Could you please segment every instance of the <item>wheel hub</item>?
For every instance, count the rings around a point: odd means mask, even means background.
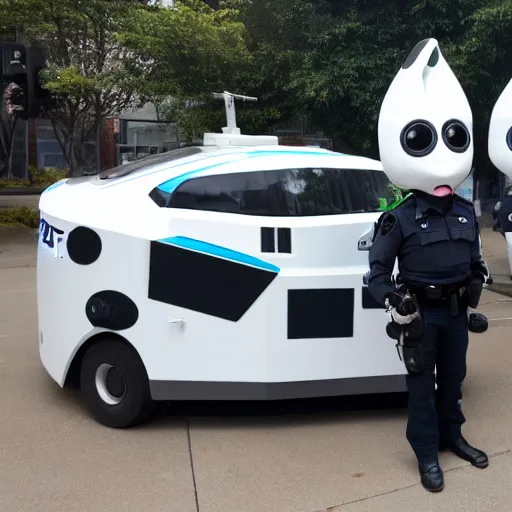
[[[126,387],[124,379],[120,371],[110,364],[104,363],[97,368],[95,379],[96,387],[98,394],[103,401],[109,405],[116,405],[120,403],[126,392]]]
[[[117,398],[122,398],[125,390],[125,385],[124,380],[120,372],[114,367],[113,367],[108,370],[106,377],[106,388],[109,393],[113,396]]]

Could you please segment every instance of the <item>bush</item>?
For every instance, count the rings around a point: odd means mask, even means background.
[[[31,166],[29,169],[30,182],[32,186],[43,186],[47,187],[60,180],[68,177],[70,171],[66,170],[52,169],[39,170]]]
[[[16,206],[12,207],[0,208],[0,225],[15,227],[21,227],[38,228],[40,220],[39,213],[38,211],[26,206]]]
[[[0,188],[25,188],[31,185],[29,180],[12,180],[0,179]]]
[[[69,176],[69,171],[67,170],[53,169],[39,170],[33,167],[29,167],[29,180],[18,179],[8,180],[4,179],[0,179],[0,188],[26,188],[30,186],[45,187],[45,188]]]

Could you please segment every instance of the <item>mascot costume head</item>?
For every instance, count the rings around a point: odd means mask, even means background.
[[[489,129],[488,148],[490,160],[496,167],[510,179],[512,179],[512,79],[498,98],[492,111]]]
[[[431,195],[442,197],[453,194],[454,189],[462,183],[471,172],[474,151],[472,136],[473,119],[471,109],[463,89],[441,53],[437,39],[427,39],[418,43],[407,56],[389,88],[381,106],[378,128],[380,158],[386,175],[396,185],[409,190],[418,190]]]

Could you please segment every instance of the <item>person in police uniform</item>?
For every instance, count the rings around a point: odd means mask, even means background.
[[[406,436],[417,458],[422,485],[429,491],[441,491],[444,486],[443,472],[439,464],[438,451],[447,449],[479,468],[486,468],[489,462],[484,452],[471,446],[462,435],[461,427],[466,422],[461,406],[461,386],[466,374],[466,355],[468,347],[468,308],[476,308],[487,274],[486,266],[482,258],[478,223],[472,203],[454,194],[453,190],[470,174],[473,159],[472,114],[466,97],[458,81],[445,60],[435,39],[427,39],[417,44],[404,60],[382,103],[378,129],[380,154],[384,172],[393,183],[412,192],[411,196],[393,210],[382,215],[376,226],[369,257],[370,269],[368,280],[369,292],[391,312],[389,335],[400,340],[409,394],[408,419]],[[396,260],[399,272],[396,279],[392,278]]]
[[[509,180],[512,179],[512,81],[511,79],[500,95],[496,102],[491,115],[488,139],[488,148],[490,160]],[[510,277],[512,280],[512,188],[510,185],[505,191],[504,197],[500,202],[499,209],[495,212],[500,230],[506,241],[510,272]]]

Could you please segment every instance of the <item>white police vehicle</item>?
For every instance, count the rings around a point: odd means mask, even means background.
[[[389,183],[379,161],[320,149],[279,146],[275,137],[241,135],[234,121],[233,95],[224,93],[228,110],[228,126],[222,134],[205,134],[203,146],[187,147],[153,156],[91,176],[64,180],[46,189],[40,200],[41,225],[38,250],[37,281],[40,357],[47,372],[61,386],[77,381],[93,416],[102,424],[122,429],[146,419],[155,401],[198,400],[262,400],[405,391],[405,370],[385,329],[389,316],[371,297],[361,278],[368,270],[368,252],[374,225],[380,215],[379,199],[387,195]]]

